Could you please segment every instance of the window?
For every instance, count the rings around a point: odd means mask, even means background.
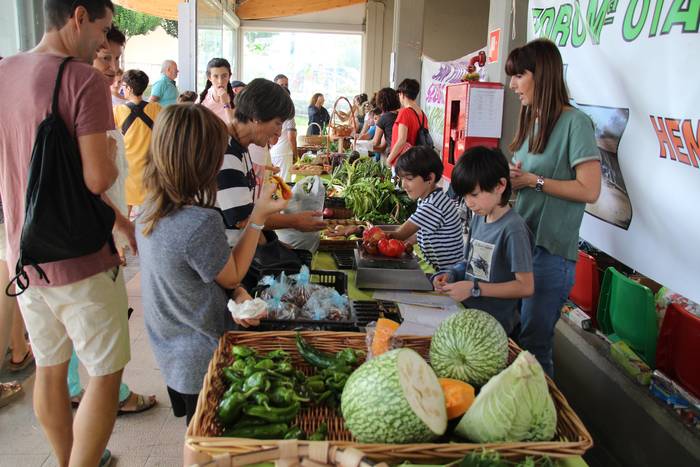
[[[243,81],[247,82],[260,76],[271,80],[279,73],[288,76],[291,95],[295,105],[298,129],[305,129],[307,124],[307,111],[312,95],[318,92],[324,94],[326,107],[330,114],[337,97],[344,96],[350,100],[361,91],[362,34],[338,33],[283,32],[258,31],[247,30],[243,36]],[[348,111],[348,104],[339,105],[340,110]]]

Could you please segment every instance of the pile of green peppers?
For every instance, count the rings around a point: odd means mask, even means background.
[[[223,395],[218,407],[218,418],[226,430],[221,436],[262,439],[305,439],[305,433],[298,427],[290,425],[300,410],[302,403],[310,402],[305,389],[306,378],[301,372],[294,369],[290,355],[284,350],[276,350],[263,355],[257,355],[253,349],[245,346],[232,346],[232,353],[235,359],[233,364],[223,369],[223,375],[228,388]]]
[[[317,374],[307,379],[306,384],[309,396],[315,401],[322,403],[334,408],[339,406],[344,387],[350,375],[361,361],[365,353],[351,349],[344,349],[334,354],[323,352],[310,345],[298,332],[296,338],[296,347],[302,357],[310,364],[320,370]]]
[[[363,352],[347,349],[338,352],[334,355],[322,352],[309,344],[297,332],[296,341],[297,348],[304,359],[319,370],[317,374],[308,378],[293,366],[290,354],[281,348],[260,356],[251,347],[234,345],[231,350],[235,361],[223,370],[223,377],[228,386],[221,399],[217,409],[218,419],[224,427],[223,436],[229,437],[263,439],[307,439],[307,434],[299,427],[291,424],[300,411],[302,404],[310,403],[325,404],[334,408],[338,408],[345,383],[353,370],[363,359]],[[326,440],[328,427],[323,422],[317,431],[308,435],[308,439],[313,441]]]

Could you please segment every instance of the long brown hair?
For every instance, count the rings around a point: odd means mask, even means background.
[[[506,73],[510,76],[522,74],[529,70],[533,75],[534,83],[534,95],[532,104],[521,106],[517,132],[509,147],[510,151],[517,151],[528,137],[528,151],[535,154],[543,152],[555,125],[565,106],[569,105],[569,97],[563,77],[563,62],[559,51],[556,45],[548,39],[536,39],[521,47],[512,50],[508,57],[505,68]]]
[[[169,106],[163,109],[156,120],[153,130],[149,154],[144,169],[143,181],[146,192],[146,199],[143,217],[143,234],[148,237],[160,220],[183,206],[192,205],[210,208],[215,206],[217,190],[217,176],[222,164],[228,141],[227,131],[224,122],[207,108],[199,105],[178,104]]]
[[[324,94],[320,93],[314,93],[312,97],[310,102],[310,106],[315,106],[318,100]]]

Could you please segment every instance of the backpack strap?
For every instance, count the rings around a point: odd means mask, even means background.
[[[61,63],[59,67],[56,79],[55,86],[52,99],[52,104],[51,113],[54,115],[58,115],[58,102],[60,87],[62,80],[63,74],[66,64],[74,58],[69,56],[64,59]]]
[[[121,128],[121,132],[124,136],[128,130],[135,120],[137,118],[141,119],[151,130],[154,123],[152,119],[144,112],[145,107],[149,102],[143,101],[137,105],[131,102],[128,102],[125,104],[131,111],[129,115],[123,123]]]
[[[416,111],[411,106],[410,108],[416,116],[417,120],[418,120],[420,129],[425,129],[425,121],[427,118],[424,113],[423,111],[422,114],[423,118],[422,122],[421,119],[418,115]]]

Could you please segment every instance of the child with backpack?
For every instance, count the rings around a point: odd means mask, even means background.
[[[519,322],[518,299],[534,294],[534,283],[531,235],[525,222],[508,204],[511,193],[508,162],[500,150],[483,147],[470,148],[459,159],[452,172],[451,187],[458,196],[463,197],[467,206],[473,213],[463,262],[439,273],[432,279],[435,290],[447,294],[456,301],[460,301],[468,308],[476,308],[487,312],[497,319],[510,336]]]
[[[415,79],[405,79],[398,85],[397,92],[402,107],[399,112],[394,123],[392,131],[393,138],[390,151],[387,158],[387,163],[392,167],[396,165],[397,159],[413,146],[426,146],[432,149],[434,145],[428,129],[428,121],[427,117],[418,104],[417,100],[420,90],[420,84]]]
[[[133,206],[141,205],[144,200],[143,172],[150,144],[154,121],[162,108],[158,103],[144,101],[142,96],[148,85],[150,79],[142,70],[127,70],[122,77],[127,103],[114,107],[114,118],[117,129],[124,135],[125,153],[128,166],[128,175],[125,182],[125,189],[128,214],[130,218]]]

